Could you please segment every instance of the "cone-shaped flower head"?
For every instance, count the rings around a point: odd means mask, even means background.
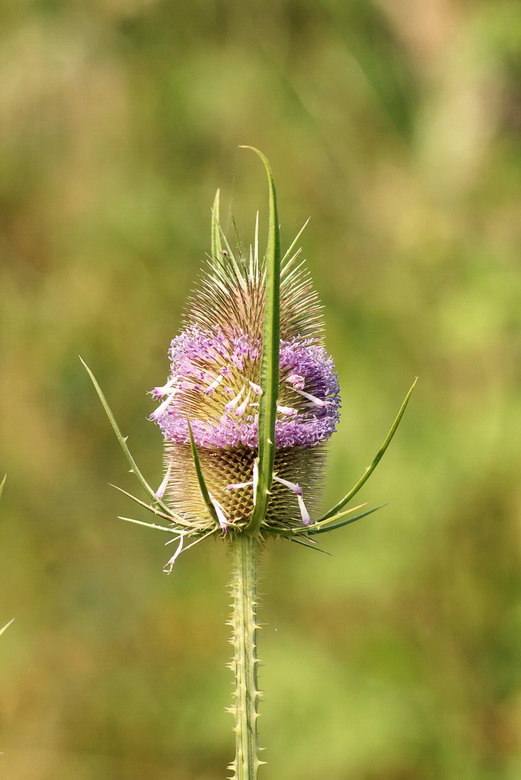
[[[166,384],[151,391],[160,403],[150,417],[160,425],[165,441],[165,478],[161,490],[174,511],[203,531],[219,523],[222,529],[245,526],[253,510],[256,496],[263,337],[266,294],[266,267],[258,252],[258,232],[256,228],[254,245],[246,257],[236,256],[223,237],[214,243],[214,251],[197,291],[189,301],[181,333],[172,341],[169,352],[171,371]],[[266,515],[261,524],[262,531],[285,530],[311,522],[324,460],[324,443],[335,430],[340,408],[338,381],[332,360],[323,348],[323,325],[318,300],[309,276],[296,254],[287,253],[280,268],[280,340],[278,396],[276,407],[274,469]],[[201,492],[191,446],[196,445],[198,458],[207,489],[210,507]]]
[[[91,369],[83,362],[130,467],[151,502],[147,503],[125,490],[121,491],[166,523],[149,523],[127,517],[123,519],[168,533],[177,547],[164,569],[169,573],[181,553],[216,532],[232,529],[246,539],[273,533],[311,547],[315,536],[343,527],[377,511],[380,506],[354,514],[366,504],[346,508],[372,474],[391,443],[407,407],[416,382],[412,384],[376,456],[353,487],[326,513],[316,516],[317,492],[321,481],[326,444],[339,419],[340,400],[337,376],[332,361],[324,349],[321,308],[307,272],[294,249],[302,230],[281,258],[275,187],[269,162],[259,150],[254,150],[264,163],[269,185],[268,243],[264,257],[260,260],[257,219],[254,242],[248,254],[234,254],[219,226],[218,195],[213,206],[211,255],[197,290],[189,301],[181,333],[170,343],[170,372],[165,384],[150,391],[158,403],[151,417],[160,427],[164,437],[165,476],[157,490],[150,486],[137,465],[104,394]]]
[[[161,428],[165,443],[165,475],[156,492],[141,473],[100,386],[90,368],[84,363],[124,454],[151,503],[121,491],[170,525],[123,518],[168,533],[177,547],[164,569],[169,573],[181,552],[220,531],[244,532],[245,539],[272,533],[311,547],[315,536],[343,527],[377,511],[380,506],[355,514],[364,504],[347,508],[376,468],[393,439],[407,407],[416,382],[412,384],[378,452],[355,485],[330,509],[318,517],[315,510],[327,443],[339,419],[340,402],[337,375],[323,344],[323,325],[317,296],[297,251],[292,253],[301,233],[281,258],[275,188],[268,160],[255,148],[264,165],[269,183],[268,243],[264,257],[259,259],[257,221],[253,246],[247,254],[234,255],[219,227],[217,196],[212,219],[212,253],[197,290],[189,302],[181,333],[172,341],[169,352],[171,367],[166,383],[150,391],[158,403],[151,417]]]

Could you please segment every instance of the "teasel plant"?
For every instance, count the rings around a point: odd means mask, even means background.
[[[233,715],[236,749],[229,780],[255,780],[260,764],[257,726],[259,703],[257,638],[258,568],[260,553],[270,538],[275,537],[317,550],[317,537],[360,520],[382,507],[348,506],[375,470],[398,428],[414,386],[410,388],[378,453],[354,486],[327,513],[318,513],[318,501],[324,468],[326,443],[338,424],[340,407],[338,378],[332,360],[325,349],[321,306],[297,247],[303,228],[282,255],[276,193],[271,167],[266,157],[254,147],[243,147],[258,154],[267,173],[269,198],[268,235],[265,253],[259,253],[259,219],[257,215],[253,242],[247,254],[232,249],[220,224],[218,191],[212,208],[211,253],[198,288],[188,304],[181,333],[172,340],[169,351],[170,370],[166,383],[150,391],[158,406],[149,416],[160,428],[164,441],[164,477],[158,489],[151,487],[139,469],[93,372],[84,364],[118,440],[147,501],[117,488],[158,519],[150,523],[127,517],[120,518],[166,533],[177,547],[163,569],[169,574],[180,554],[213,535],[223,538],[230,550],[232,611],[230,621],[233,656],[230,666],[234,675]]]

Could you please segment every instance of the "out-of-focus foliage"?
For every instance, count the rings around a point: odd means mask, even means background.
[[[210,543],[181,558],[170,578],[161,572],[168,555],[161,535],[115,520],[133,509],[107,482],[134,490],[130,474],[77,356],[80,352],[97,374],[144,473],[159,483],[161,442],[157,428],[145,420],[153,407],[145,393],[166,376],[166,350],[179,325],[183,303],[209,246],[210,206],[217,185],[248,241],[257,208],[266,204],[265,182],[256,160],[236,146],[250,143],[268,154],[276,176],[285,245],[311,214],[302,244],[326,310],[328,345],[339,369],[344,401],[342,424],[331,445],[327,502],[336,501],[368,465],[415,374],[421,379],[400,431],[362,497],[374,503],[392,502],[385,510],[323,540],[333,559],[289,544],[272,544],[265,555],[261,682],[266,691],[261,728],[267,777],[294,780],[514,780],[521,776],[520,610],[521,310],[520,238],[520,16],[516,3],[443,0],[281,0],[277,2],[130,0],[8,0],[3,3],[0,36],[0,472],[9,474],[0,509],[0,625],[17,616],[0,641],[0,775],[25,780],[218,780],[232,754],[227,635],[226,555],[224,545]]]

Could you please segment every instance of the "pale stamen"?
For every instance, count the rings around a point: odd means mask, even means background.
[[[180,388],[174,388],[164,401],[160,405],[150,416],[150,417],[154,419],[158,419],[166,410],[177,393]]]
[[[220,526],[223,531],[226,531],[229,524],[225,511],[219,502],[209,493],[209,496],[216,513]]]
[[[291,407],[281,406],[277,404],[277,412],[278,412],[284,415],[290,416],[294,416],[298,414],[297,410]]]
[[[235,397],[231,400],[225,404],[224,409],[225,411],[229,411],[233,410],[241,398],[246,388],[244,386]]]
[[[278,482],[286,487],[297,495],[302,495],[302,488],[297,484],[284,479],[274,475],[273,478],[274,481]]]
[[[304,525],[310,525],[312,522],[301,495],[297,495],[297,499],[299,507],[301,514],[301,518]]]
[[[205,395],[210,395],[219,385],[222,381],[223,377],[220,373],[216,378],[204,391]]]
[[[184,535],[185,534],[181,533],[179,538],[179,542],[176,551],[172,557],[168,561],[164,568],[164,572],[170,573],[178,557],[181,553],[183,549],[184,543]],[[165,544],[170,544],[177,539],[171,539]]]
[[[253,484],[253,480],[250,481],[241,483],[236,483],[227,485],[227,490],[233,490],[240,489],[254,485]]]
[[[293,374],[286,377],[285,381],[293,386],[297,390],[303,390],[305,383],[304,377],[297,374]]]
[[[327,405],[325,401],[316,397],[309,393],[305,391],[301,390],[295,388],[295,392],[309,400],[313,406],[324,407]]]
[[[248,405],[250,396],[248,395],[240,405],[235,411],[235,415],[238,416],[242,416],[244,413]]]
[[[152,388],[151,394],[157,397],[162,397],[169,393],[172,387],[177,381],[179,377],[172,377],[164,386]]]
[[[302,521],[304,525],[310,525],[312,521],[305,505],[302,495],[302,488],[297,484],[274,475],[273,480],[283,485],[296,494]]]

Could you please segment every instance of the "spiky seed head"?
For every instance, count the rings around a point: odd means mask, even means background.
[[[226,250],[214,253],[188,305],[181,333],[170,343],[170,373],[166,384],[151,391],[160,404],[150,417],[160,426],[165,442],[166,501],[199,531],[245,526],[255,502],[262,342],[266,270],[255,243],[247,257],[236,256],[226,242]],[[281,271],[280,300],[280,367],[275,438],[276,450],[272,488],[262,532],[285,531],[312,521],[325,455],[324,444],[334,431],[339,418],[340,399],[337,375],[323,344],[323,323],[317,295],[297,253],[283,260]],[[189,425],[214,510],[211,514],[202,496],[191,451]]]

